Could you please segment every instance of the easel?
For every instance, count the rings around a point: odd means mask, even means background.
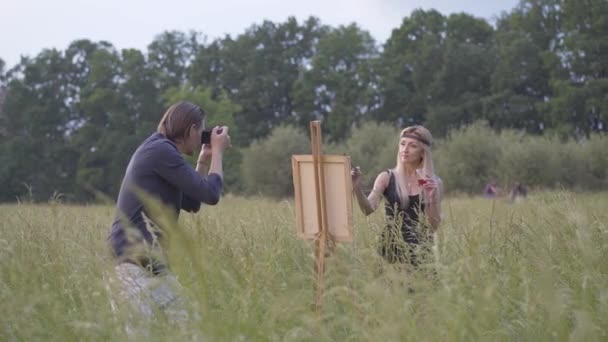
[[[325,199],[325,177],[323,168],[321,164],[321,154],[322,134],[319,120],[310,123],[312,153],[313,157],[313,164],[315,180],[315,187],[317,210],[317,220],[320,230],[315,241],[315,263],[314,308],[316,312],[320,313],[323,293],[325,253],[328,236],[327,231],[328,229],[326,204]]]
[[[292,155],[292,162],[296,210],[296,217],[299,239],[314,240],[314,297],[313,310],[319,315],[321,311],[324,283],[325,258],[332,252],[336,242],[341,241],[352,241],[352,188],[350,172],[350,158],[346,156],[330,155],[323,155],[321,150],[322,140],[320,121],[312,121],[310,124],[312,155]]]

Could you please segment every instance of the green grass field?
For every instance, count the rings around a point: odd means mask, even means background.
[[[595,341],[608,340],[608,194],[546,193],[531,195],[525,202],[513,204],[476,198],[450,198],[443,201],[445,219],[437,238],[434,281],[422,272],[406,274],[383,263],[376,253],[376,236],[385,223],[381,210],[366,219],[356,208],[354,242],[339,245],[327,262],[324,306],[320,318],[311,311],[313,256],[311,242],[296,240],[293,202],[227,197],[216,207],[206,207],[197,215],[181,214],[181,233],[172,241],[170,256],[172,267],[203,320],[176,327],[162,318],[137,323],[144,329],[127,336],[125,322],[132,312],[128,306],[120,306],[119,312],[112,313],[106,278],[113,271],[105,241],[114,210],[111,206],[71,206],[54,203],[43,205],[0,205],[0,341],[62,341],[143,339],[150,340],[171,340],[198,339],[238,341],[472,341]]]

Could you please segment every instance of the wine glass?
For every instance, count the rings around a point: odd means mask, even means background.
[[[416,173],[418,185],[422,188],[426,183],[427,181],[422,168],[418,168],[417,170],[416,168]]]

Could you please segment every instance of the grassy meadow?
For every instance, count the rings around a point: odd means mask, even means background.
[[[274,341],[597,341],[608,339],[608,197],[607,193],[577,194],[566,192],[535,193],[521,203],[465,197],[449,198],[442,203],[445,219],[437,236],[432,278],[424,271],[407,274],[384,263],[376,254],[376,237],[385,224],[382,209],[365,218],[355,206],[355,242],[338,245],[333,255],[327,259],[324,306],[320,316],[311,311],[314,256],[311,242],[296,240],[293,202],[226,196],[217,207],[206,207],[197,215],[181,214],[179,234],[172,238],[169,254],[173,270],[184,287],[193,307],[203,318],[177,327],[160,316],[152,320],[137,320],[140,330],[127,333],[126,322],[134,322],[134,312],[124,304],[111,311],[110,299],[116,297],[106,279],[112,275],[112,264],[105,242],[114,210],[112,206],[72,206],[55,202],[43,205],[21,204],[0,206],[0,341],[167,340]]]

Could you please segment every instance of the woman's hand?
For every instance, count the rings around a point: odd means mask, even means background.
[[[425,196],[429,202],[434,203],[438,201],[438,193],[439,193],[437,181],[434,178],[430,177],[425,177],[424,180],[425,181],[423,185],[422,184],[422,188],[426,196]]]
[[[440,178],[435,176],[431,177],[425,177],[425,184],[421,186],[424,194],[425,207],[425,211],[427,215],[433,232],[435,232],[438,230],[442,220],[441,206],[440,202],[443,191],[443,184]]]
[[[353,189],[356,189],[360,186],[362,178],[362,174],[359,166],[358,166],[351,169],[351,179],[352,181]]]

